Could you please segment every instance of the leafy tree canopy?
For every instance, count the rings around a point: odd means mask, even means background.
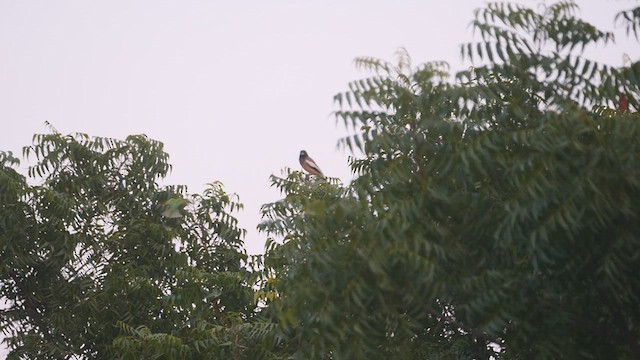
[[[49,135],[35,135],[33,145],[24,148],[24,156],[38,161],[28,169],[29,181],[15,169],[20,161],[9,153],[0,153],[0,295],[7,305],[3,310],[0,325],[11,351],[9,359],[128,358],[227,358],[233,356],[252,356],[243,338],[249,338],[245,323],[254,316],[254,303],[249,274],[242,266],[248,259],[242,247],[243,230],[239,229],[232,212],[240,208],[237,197],[226,193],[220,183],[211,183],[202,195],[189,195],[182,186],[159,186],[158,182],[170,169],[162,144],[142,136],[130,136],[124,141],[77,134],[64,136],[54,131]]]
[[[445,63],[430,63],[414,68],[407,53],[401,50],[397,66],[371,57],[358,59],[355,64],[372,72],[373,76],[350,83],[348,90],[336,96],[336,118],[354,132],[340,144],[362,155],[350,161],[357,178],[348,187],[320,179],[305,180],[296,171],[272,180],[285,196],[280,202],[264,205],[262,229],[273,237],[265,256],[267,288],[273,295],[268,301],[301,358],[608,358],[636,358],[640,356],[640,282],[637,276],[640,265],[640,143],[640,61],[617,68],[584,58],[582,49],[597,43],[612,44],[613,36],[574,16],[578,7],[573,2],[560,2],[537,10],[510,3],[492,3],[476,12],[473,26],[483,40],[461,46],[462,55],[476,65],[450,79]],[[629,31],[637,35],[640,7],[618,15]]]

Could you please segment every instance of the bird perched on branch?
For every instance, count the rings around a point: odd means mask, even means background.
[[[303,168],[305,170],[310,174],[324,178],[325,177],[323,173],[319,167],[316,163],[312,158],[308,156],[307,152],[303,149],[300,153],[299,157],[299,161]]]
[[[183,214],[184,207],[190,203],[190,201],[181,197],[177,197],[166,200],[162,206],[162,216],[169,218],[182,218]]]

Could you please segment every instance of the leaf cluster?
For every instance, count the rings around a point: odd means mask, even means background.
[[[158,182],[171,170],[163,145],[142,135],[128,137],[124,140],[94,137],[83,134],[64,135],[55,132],[34,136],[33,145],[24,148],[25,159],[35,158],[36,163],[28,168],[29,180],[14,169],[20,162],[8,152],[0,155],[0,295],[7,305],[2,311],[0,326],[13,359],[104,358],[245,358],[261,352],[241,344],[257,337],[255,328],[247,325],[248,320],[255,316],[251,275],[244,267],[247,257],[242,247],[244,234],[232,213],[242,207],[235,195],[226,194],[221,183],[213,183],[201,194],[189,195],[183,186],[160,186]],[[163,208],[172,201],[179,200],[188,205],[179,217],[163,217]]]

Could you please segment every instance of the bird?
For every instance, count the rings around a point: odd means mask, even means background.
[[[307,152],[303,149],[300,153],[299,157],[299,161],[302,166],[302,168],[312,175],[318,176],[323,178],[325,177],[323,173],[319,167],[316,163],[312,158],[308,156]]]
[[[172,198],[165,201],[162,207],[162,216],[169,218],[180,218],[184,215],[182,213],[185,206],[191,203],[189,200],[179,197],[175,198]]]

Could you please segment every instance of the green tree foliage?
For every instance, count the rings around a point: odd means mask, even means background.
[[[273,237],[267,248],[263,297],[287,334],[291,351],[300,358],[354,359],[359,358],[640,358],[640,201],[640,61],[616,68],[582,57],[582,49],[597,43],[611,43],[614,37],[575,17],[576,5],[570,1],[535,10],[516,4],[491,4],[477,12],[473,25],[483,40],[462,46],[462,55],[476,64],[450,81],[445,63],[430,63],[413,69],[409,56],[401,51],[397,66],[375,59],[358,59],[356,64],[373,72],[373,76],[349,83],[349,90],[336,96],[336,117],[355,133],[340,143],[363,156],[350,160],[357,177],[348,187],[321,179],[305,179],[296,171],[272,180],[286,197],[263,207],[264,221],[259,227]],[[640,11],[638,7],[617,16],[636,35]],[[620,92],[629,100],[629,112],[617,110]]]
[[[15,169],[20,161],[10,153],[0,153],[0,296],[5,302],[0,323],[12,359],[127,358],[237,358],[251,353],[244,346],[256,328],[248,328],[246,323],[254,314],[254,303],[249,274],[242,267],[247,258],[242,246],[243,230],[239,229],[232,213],[241,207],[236,197],[226,193],[220,183],[213,183],[200,195],[188,195],[184,187],[158,185],[170,169],[162,144],[142,136],[130,136],[123,141],[105,138],[91,138],[83,134],[64,136],[56,132],[46,135],[35,135],[33,146],[25,147],[24,156],[38,161],[28,169],[29,181]]]

